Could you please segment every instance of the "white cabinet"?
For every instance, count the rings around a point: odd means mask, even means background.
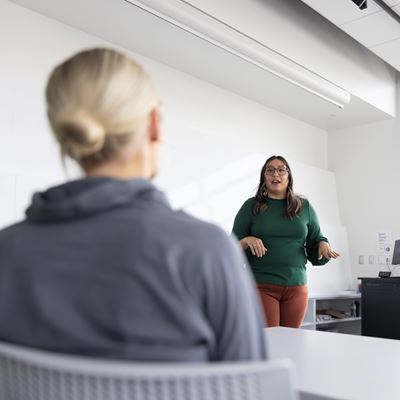
[[[354,292],[342,292],[322,295],[310,295],[308,302],[308,306],[306,314],[301,327],[303,329],[308,329],[335,332],[361,335],[361,294]],[[342,318],[335,318],[332,314],[340,316]]]

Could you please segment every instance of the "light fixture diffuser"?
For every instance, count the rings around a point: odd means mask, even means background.
[[[351,99],[350,93],[304,67],[296,63],[241,32],[190,4],[186,1],[178,0],[123,0],[151,13],[156,16],[229,52],[266,71],[307,91],[340,108],[349,103]]]

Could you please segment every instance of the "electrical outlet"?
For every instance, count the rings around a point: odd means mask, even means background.
[[[360,264],[364,264],[364,256],[363,255],[359,255],[358,258],[358,263]]]
[[[373,264],[375,263],[375,259],[374,255],[369,255],[368,261],[369,259],[369,264]]]

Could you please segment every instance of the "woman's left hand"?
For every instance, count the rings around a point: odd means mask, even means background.
[[[331,259],[331,258],[335,259],[339,257],[341,255],[340,254],[336,252],[330,247],[329,243],[325,242],[326,241],[321,241],[320,243],[319,241],[318,256],[318,260],[320,260],[323,258]]]

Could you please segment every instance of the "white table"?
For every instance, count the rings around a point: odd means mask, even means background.
[[[272,359],[287,358],[292,359],[296,367],[297,385],[302,399],[376,400],[400,400],[400,341],[389,339],[384,339],[326,332],[278,327],[266,328],[266,332],[269,354]]]

